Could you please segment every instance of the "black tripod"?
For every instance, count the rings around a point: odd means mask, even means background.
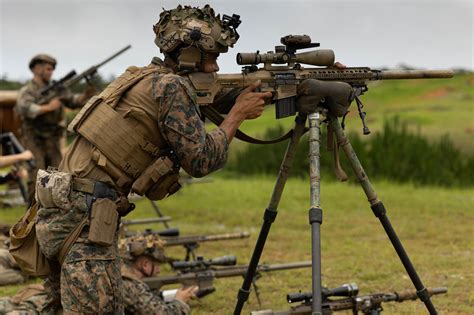
[[[412,281],[417,291],[417,295],[424,303],[430,314],[438,314],[431,300],[428,291],[424,286],[388,218],[383,203],[378,198],[357,156],[345,134],[338,119],[330,114],[325,109],[318,107],[317,111],[307,116],[301,113],[296,117],[295,126],[284,156],[270,202],[264,213],[263,222],[243,284],[238,293],[238,299],[234,311],[234,315],[240,314],[244,304],[248,298],[252,281],[262,253],[270,228],[276,217],[279,202],[292,165],[298,143],[305,130],[305,124],[308,117],[309,123],[310,194],[310,200],[309,221],[311,225],[312,235],[312,314],[322,314],[321,256],[321,249],[320,226],[322,222],[322,210],[320,206],[320,126],[325,116],[330,129],[335,134],[338,144],[344,151],[367,197],[374,215],[378,218]]]

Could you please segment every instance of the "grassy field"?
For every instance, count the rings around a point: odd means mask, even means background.
[[[454,190],[377,182],[373,185],[385,204],[393,224],[408,252],[421,278],[427,286],[446,286],[450,289],[448,295],[438,296],[433,299],[441,314],[472,314],[474,310],[474,297],[471,284],[474,280],[473,258],[474,196],[472,189]],[[363,293],[409,289],[413,287],[381,226],[373,215],[359,185],[343,183],[322,182],[322,206],[324,213],[324,222],[322,228],[323,284],[332,287],[355,281]],[[175,196],[158,203],[165,215],[173,216],[172,226],[180,227],[181,235],[246,231],[251,232],[251,239],[245,240],[203,244],[198,250],[199,254],[209,258],[229,254],[237,255],[239,264],[248,264],[262,221],[263,211],[269,200],[275,180],[267,177],[231,179],[225,172],[213,176],[213,182],[187,186]],[[308,223],[309,186],[306,180],[290,179],[287,184],[279,209],[278,217],[272,227],[261,261],[267,263],[278,263],[307,260],[311,260],[310,239],[310,227]],[[291,271],[267,273],[258,281],[263,303],[262,308],[284,309],[288,307],[285,300],[286,293],[311,290],[311,273],[309,268]],[[237,291],[243,280],[238,278],[216,280],[217,292],[201,300],[191,302],[196,314],[229,314],[233,308]],[[418,301],[385,305],[386,314],[409,314],[424,313],[423,304]],[[150,203],[141,199],[128,219],[155,216]],[[0,215],[1,222],[13,223],[23,209],[3,209]],[[252,294],[243,313],[258,309],[256,298]],[[184,249],[170,248],[168,253],[175,257],[184,257]],[[0,288],[0,295],[8,295],[18,290],[17,286]],[[158,230],[161,225],[152,225]]]

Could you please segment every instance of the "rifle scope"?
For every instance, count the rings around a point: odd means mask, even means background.
[[[302,53],[290,54],[278,47],[284,47],[282,46],[277,46],[275,52],[271,52],[260,54],[259,52],[253,53],[238,53],[236,59],[238,65],[256,65],[261,63],[272,64],[282,64],[299,63],[317,66],[331,66],[334,64],[335,56],[334,51],[329,49],[319,49]]]
[[[339,287],[331,289],[324,288],[322,293],[323,299],[334,296],[343,297],[350,297],[357,296],[359,290],[357,284],[352,283],[350,284],[345,284]],[[304,301],[311,301],[312,297],[312,292],[307,292],[301,293],[297,293],[287,294],[287,299],[288,303],[292,303]]]
[[[170,228],[162,230],[156,231],[155,231],[151,229],[145,229],[143,233],[145,235],[151,235],[158,234],[159,236],[166,237],[179,237],[180,233],[179,229],[177,228]]]
[[[235,256],[231,255],[219,257],[212,259],[208,260],[204,260],[202,256],[198,256],[195,261],[180,261],[172,262],[172,268],[176,270],[196,269],[205,268],[211,266],[229,266],[236,265],[237,260]]]

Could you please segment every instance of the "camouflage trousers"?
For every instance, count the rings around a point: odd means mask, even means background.
[[[115,237],[115,243],[110,246],[101,246],[91,243],[87,239],[89,229],[87,224],[67,255],[61,267],[53,268],[52,272],[45,280],[45,288],[49,295],[48,302],[41,313],[54,314],[59,306],[59,298],[65,314],[123,314],[122,291],[122,282],[117,251],[117,233]],[[36,224],[36,231],[39,244],[42,251],[49,259],[55,260],[64,240],[74,228],[88,213],[85,193],[72,191],[69,198],[71,202],[71,209],[51,208],[39,208]]]
[[[38,169],[47,169],[48,166],[58,167],[62,158],[60,147],[60,136],[53,136],[46,138],[39,137],[26,130],[23,130],[22,142],[25,149],[30,150],[35,158],[36,167],[28,170],[28,175],[29,179],[28,184],[28,193],[31,201],[34,199],[35,183]]]

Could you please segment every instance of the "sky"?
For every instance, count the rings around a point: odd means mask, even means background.
[[[162,56],[154,43],[153,25],[157,21],[162,8],[171,9],[180,3],[196,6],[202,6],[208,3],[219,13],[228,15],[239,14],[243,23],[237,29],[241,37],[233,49],[219,57],[220,73],[238,73],[241,68],[235,63],[235,57],[238,52],[270,51],[280,44],[280,37],[290,34],[307,34],[324,49],[333,49],[337,60],[349,66],[368,66],[372,68],[396,68],[402,65],[425,69],[446,69],[461,68],[474,70],[473,53],[473,22],[474,0],[417,0],[405,1],[383,0],[325,0],[321,1],[299,0],[218,0],[181,2],[176,1],[116,0],[0,0],[0,75],[14,80],[25,80],[31,77],[27,64],[33,55],[46,52],[59,60],[54,77],[57,79],[74,69],[78,72],[100,62],[130,43],[132,48],[100,69],[99,73],[106,78],[120,74],[130,65],[142,66],[148,64],[153,56]]]

